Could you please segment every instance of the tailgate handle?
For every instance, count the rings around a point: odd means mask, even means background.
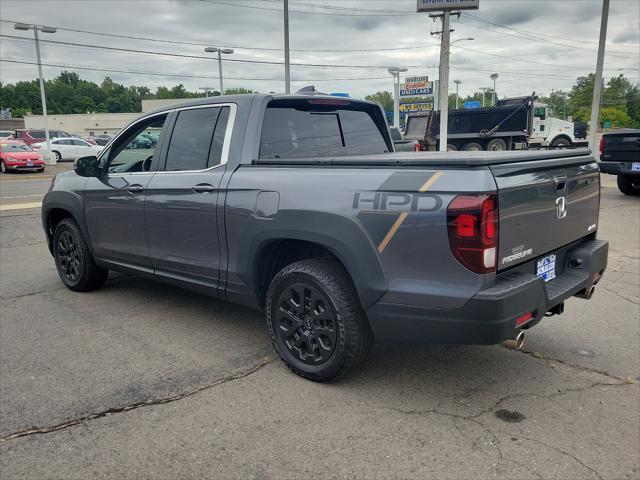
[[[556,191],[562,191],[566,190],[567,186],[567,178],[566,174],[561,176],[554,176],[554,180],[555,188]]]

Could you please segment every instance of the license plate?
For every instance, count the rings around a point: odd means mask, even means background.
[[[31,160],[27,160],[27,166],[31,167],[32,165],[33,167],[33,161]]]
[[[632,171],[640,171],[640,162],[633,162],[632,165]]]
[[[556,255],[552,254],[541,258],[537,260],[536,270],[536,274],[546,282],[547,282],[556,278],[556,272],[555,268],[556,264]]]

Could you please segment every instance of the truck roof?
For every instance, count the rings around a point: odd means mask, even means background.
[[[280,94],[266,93],[253,93],[249,94],[224,95],[195,99],[158,108],[144,114],[145,116],[156,113],[167,111],[176,108],[205,105],[213,105],[223,103],[235,103],[241,106],[248,106],[256,99],[261,99],[266,101],[275,100],[283,100],[287,99],[294,100],[306,100],[319,99],[332,100],[338,102],[353,102],[376,105],[375,103],[366,100],[334,96],[325,94],[304,94],[298,93],[288,94],[278,93]]]

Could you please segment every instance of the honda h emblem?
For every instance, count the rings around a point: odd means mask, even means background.
[[[560,219],[565,218],[567,214],[566,202],[566,198],[564,196],[556,199],[556,210],[557,218]]]

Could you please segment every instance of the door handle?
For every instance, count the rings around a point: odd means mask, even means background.
[[[199,184],[192,187],[192,190],[197,193],[209,193],[215,190],[215,186],[208,184]]]
[[[129,185],[126,189],[130,192],[133,193],[137,193],[143,191],[144,189],[144,187],[142,185],[138,184],[131,184],[133,185]]]

